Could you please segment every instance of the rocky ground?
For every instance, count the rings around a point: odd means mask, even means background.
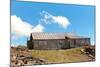
[[[48,63],[45,59],[37,58],[33,57],[31,53],[32,53],[30,49],[29,51],[27,48],[25,48],[11,47],[11,65],[10,63],[11,67],[27,66],[34,65],[48,64]]]
[[[53,64],[56,62],[52,62],[48,61],[49,59],[48,60],[44,58],[38,57],[39,58],[35,57],[35,54],[33,57],[32,53],[33,51],[28,49],[25,47],[11,47],[11,58],[10,56],[11,60],[10,59],[11,63],[11,65],[10,63],[11,67],[29,66],[36,65],[49,64]],[[81,48],[80,52],[78,52],[78,53],[74,51],[77,49],[70,49],[72,50],[69,49],[68,51],[66,50],[63,52],[69,52],[73,52],[74,54],[69,53],[67,56],[67,53],[65,54],[65,59],[66,58],[73,58],[74,59],[74,60],[69,59],[72,61],[70,62],[77,62],[75,60],[75,59],[74,58],[79,58],[77,59],[76,60],[83,61],[82,59],[84,59],[86,61],[95,61],[95,48],[93,47],[83,47],[85,48]],[[47,52],[51,52],[49,51],[45,52],[47,51],[44,52],[50,54],[51,58],[52,58],[51,54]],[[60,62],[59,58],[59,55],[57,60],[56,58],[57,62],[59,60]],[[63,56],[64,56],[64,55],[60,55],[59,53],[60,57]],[[66,59],[65,62],[69,61]],[[80,53],[81,51],[81,55]],[[41,53],[42,55],[42,52]],[[78,54],[75,54],[76,53]]]

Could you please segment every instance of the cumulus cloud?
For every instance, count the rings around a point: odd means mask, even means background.
[[[28,36],[27,37],[31,34],[29,33],[36,32],[43,32],[44,28],[43,24],[50,24],[55,23],[59,25],[61,27],[66,29],[69,25],[70,23],[66,17],[60,16],[54,16],[51,14],[45,11],[42,11],[41,14],[42,18],[41,16],[41,19],[40,19],[38,24],[34,26],[30,24],[29,23],[24,21],[19,17],[15,16],[17,15],[12,15],[11,18],[11,31],[12,35],[11,38],[14,39],[24,36]]]
[[[69,22],[67,18],[65,17],[59,16],[55,16],[53,17],[52,17],[55,23],[57,23],[64,28],[67,28],[70,23]]]
[[[40,24],[39,24],[35,26],[33,30],[33,32],[43,32],[44,27]]]
[[[31,34],[29,33],[36,32],[43,32],[44,27],[40,24],[36,25],[37,26],[32,26],[32,25],[26,22],[21,20],[20,17],[15,16],[17,15],[12,15],[11,18],[11,33],[15,35],[11,37],[14,38],[17,36],[17,37],[20,36],[29,36]]]
[[[63,28],[67,28],[68,27],[70,23],[67,17],[61,16],[54,16],[51,14],[45,11],[43,11],[40,13],[42,17],[43,18],[39,21],[46,24],[49,24],[54,23],[59,24],[59,26]]]

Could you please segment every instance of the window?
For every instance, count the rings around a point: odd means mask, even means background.
[[[81,43],[84,44],[85,42],[85,40],[81,40]]]
[[[62,45],[63,43],[64,42],[60,40],[59,43],[59,45]]]

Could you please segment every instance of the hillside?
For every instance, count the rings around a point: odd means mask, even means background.
[[[76,62],[80,62],[89,61],[94,61],[92,60],[91,59],[91,58],[85,54],[81,54],[81,49],[83,48],[71,48],[73,49],[59,50],[45,50],[47,51],[43,50],[32,50],[32,55],[35,57],[39,58],[43,58],[44,59],[49,61],[47,62],[56,63],[69,63],[74,62],[72,63]]]
[[[33,50],[35,49],[31,50],[30,50],[25,47],[11,47],[11,67],[17,66],[21,66],[34,65],[48,64],[61,63],[69,63],[84,62],[91,61],[95,61],[95,56],[91,57],[93,55],[89,54],[83,53],[82,52],[81,50],[83,49],[83,47],[77,48],[68,49],[64,50]]]

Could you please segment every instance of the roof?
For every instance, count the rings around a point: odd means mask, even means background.
[[[44,32],[38,32],[36,33],[37,32],[33,33],[32,34],[33,39],[65,39],[65,37],[72,38],[70,39],[83,38],[87,38],[85,37],[79,36],[73,33],[68,33],[64,32],[66,33],[62,33],[56,32],[58,33],[52,32],[54,33]]]

